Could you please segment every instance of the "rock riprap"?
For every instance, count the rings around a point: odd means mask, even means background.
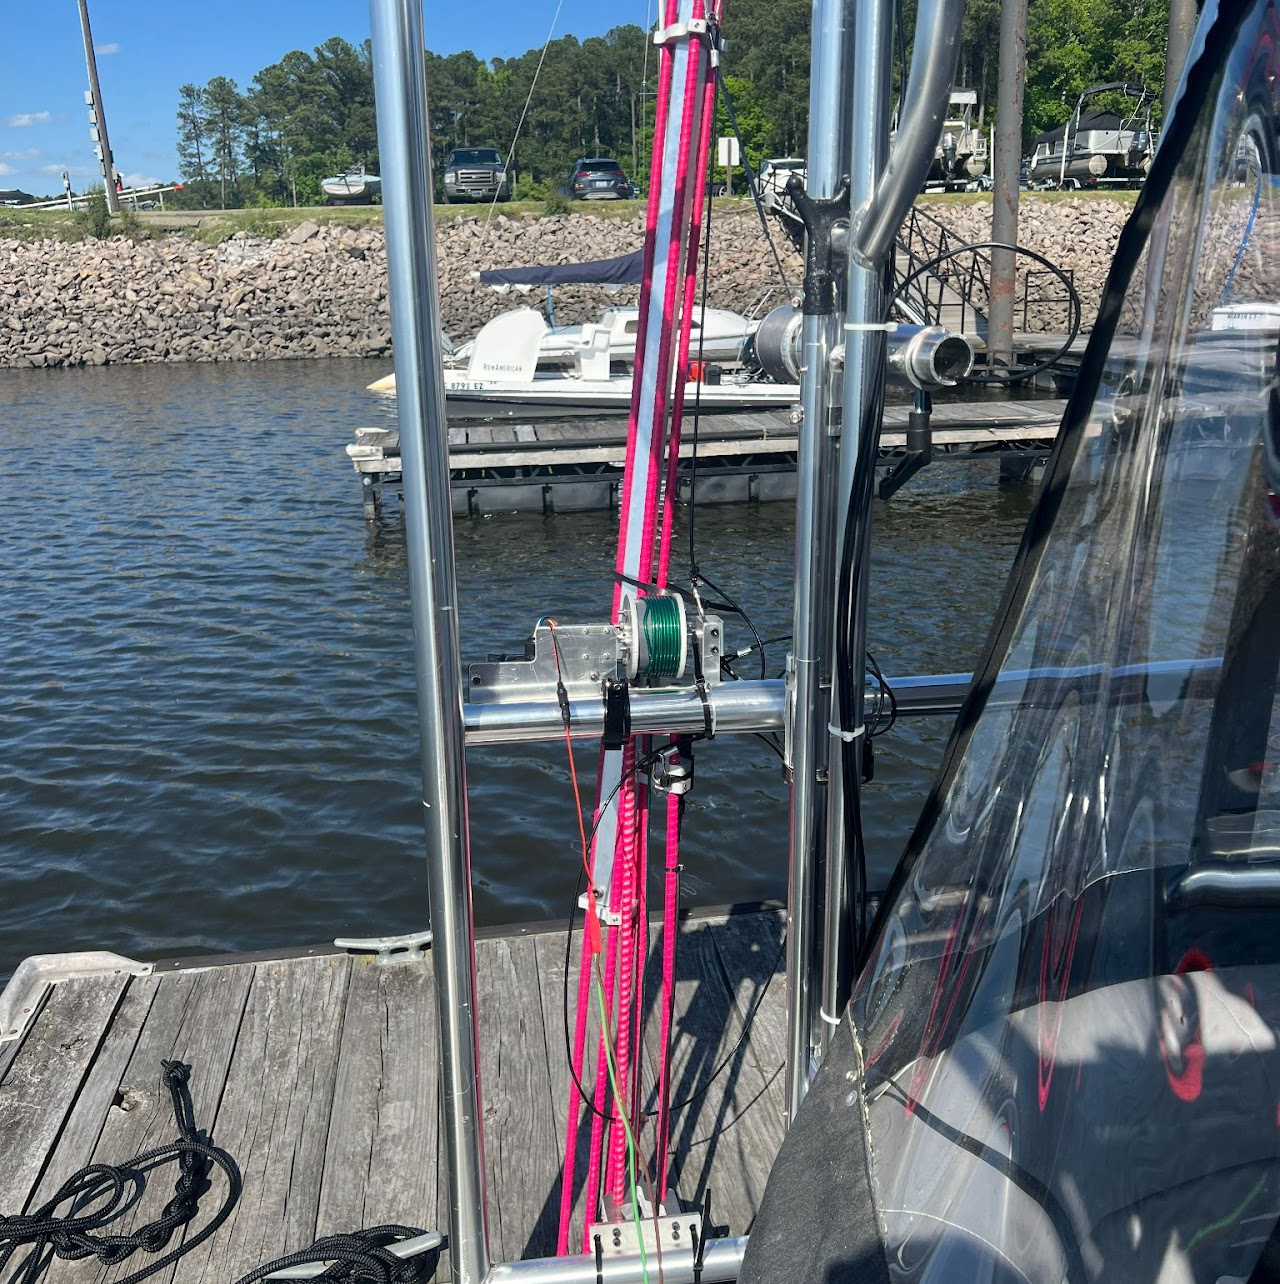
[[[381,227],[349,228],[299,222],[276,240],[237,235],[215,246],[181,234],[134,242],[123,237],[86,242],[0,240],[0,367],[100,365],[119,362],[236,361],[318,357],[386,357],[391,350],[385,243]],[[539,218],[465,217],[437,225],[442,325],[456,343],[472,335],[489,318],[519,303],[546,308],[543,291],[502,293],[480,285],[472,273],[490,267],[573,262],[626,254],[642,244],[642,218],[616,219],[578,212]],[[1103,200],[1038,201],[1024,198],[1021,241],[1074,272],[1087,317],[1096,309],[1102,280],[1128,207]],[[785,300],[780,289],[762,303],[762,295],[777,284],[777,268],[752,209],[714,213],[709,304],[746,311]],[[555,320],[561,324],[591,320],[604,305],[635,302],[636,290],[577,286],[554,291]],[[960,238],[987,239],[991,203],[930,203],[929,208]],[[802,277],[800,257],[777,228],[774,236],[793,289]]]

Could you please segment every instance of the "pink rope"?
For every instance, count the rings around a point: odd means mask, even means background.
[[[624,531],[631,508],[636,449],[640,413],[641,371],[646,360],[648,318],[651,308],[653,275],[661,192],[660,184],[651,181],[646,210],[646,229],[642,258],[642,275],[632,393],[629,412],[628,441],[620,508]],[[651,174],[661,174],[674,66],[674,52],[670,46],[662,46],[660,53]],[[664,24],[669,27],[677,21],[679,0],[668,0],[664,13]],[[623,589],[621,581],[615,583],[613,599],[613,619],[617,622]],[[626,547],[620,539],[614,568],[620,573],[625,571]]]
[[[573,1189],[576,1164],[577,1139],[580,1126],[582,1105],[575,1086],[571,1091],[571,1107],[568,1113],[563,1165],[559,1228],[557,1242],[557,1255],[566,1255],[569,1250],[570,1227],[574,1205]],[[590,1005],[590,993],[592,954],[584,947],[581,957],[577,995],[572,1062],[574,1074],[579,1084],[584,1083],[584,1073],[587,1015]]]
[[[636,874],[636,829],[640,814],[633,790],[631,796],[629,823],[619,829],[614,882],[619,888],[619,908],[623,919],[618,929],[618,1014],[615,1043],[617,1081],[620,1097],[614,1100],[614,1121],[610,1127],[605,1189],[620,1205],[627,1191],[626,1132],[621,1113],[628,1109],[629,1098],[632,1009],[631,1002],[634,985]]]
[[[687,250],[684,297],[676,359],[676,369],[669,438],[666,484],[664,488],[662,523],[656,584],[665,588],[668,578],[685,397],[688,378],[692,319],[697,300],[697,277],[704,208],[700,178],[706,174],[710,140],[713,128],[715,80],[709,69],[703,88],[702,116],[695,174],[695,197],[692,204]],[[695,0],[694,17],[700,17],[700,0]]]
[[[674,993],[679,867],[678,860],[680,799],[672,793],[667,800],[663,932],[663,947],[658,1096],[656,1130],[656,1180],[659,1186],[660,1198],[666,1182],[669,1140],[669,1054],[671,1030],[671,997]],[[671,760],[674,765],[679,759],[678,751]]]
[[[605,934],[605,961],[603,982],[605,1018],[599,1032],[594,1097],[595,1112],[592,1117],[591,1144],[586,1190],[583,1247],[583,1253],[591,1252],[590,1223],[599,1215],[599,1197],[603,1150],[605,1115],[612,1113],[609,1109],[608,1065],[605,1042],[614,1014],[612,999],[615,989],[618,942],[618,927],[611,923]],[[615,878],[610,897],[611,917],[619,912],[619,885]],[[635,752],[629,745],[623,755]]]

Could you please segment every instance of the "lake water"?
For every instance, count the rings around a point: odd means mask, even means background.
[[[337,361],[239,365],[141,366],[72,371],[0,371],[0,609],[0,976],[27,954],[97,946],[143,957],[318,942],[343,934],[384,934],[424,926],[427,918],[405,544],[396,504],[372,527],[362,521],[358,482],[342,450],[357,425],[392,422],[393,404],[363,391],[383,365]],[[1030,507],[1030,488],[1001,486],[995,465],[939,464],[877,513],[870,644],[888,674],[965,670],[974,663]],[[572,623],[605,618],[610,601],[615,519],[593,513],[460,519],[455,525],[464,659],[518,649],[541,613]],[[477,921],[488,924],[564,917],[573,895],[576,832],[564,748],[552,745],[470,751],[468,761]],[[708,905],[781,896],[785,885],[787,797],[775,756],[755,739],[724,737],[701,749],[682,851],[686,902]],[[696,535],[700,565],[747,609],[765,638],[791,631],[792,509],[777,504],[699,509]],[[865,810],[874,884],[883,884],[913,823],[948,733],[944,719],[906,721],[884,738]],[[751,640],[730,617],[729,645]],[[770,648],[770,671],[781,670],[785,646]]]

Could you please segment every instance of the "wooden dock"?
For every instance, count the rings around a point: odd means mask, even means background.
[[[147,977],[109,973],[60,982],[50,987],[23,1038],[0,1045],[0,1214],[36,1209],[70,1175],[90,1162],[119,1163],[175,1137],[171,1107],[160,1081],[162,1059],[188,1062],[196,1124],[234,1157],[243,1175],[244,1193],[229,1221],[159,1278],[172,1284],[226,1284],[260,1264],[309,1245],[319,1236],[391,1222],[447,1231],[445,1195],[437,1178],[439,1109],[431,960],[381,965],[369,958],[326,950],[285,957],[159,965]],[[679,937],[671,1100],[690,1103],[672,1119],[674,1192],[692,1209],[712,1190],[712,1222],[736,1235],[748,1232],[783,1131],[784,996],[780,912],[754,911],[685,919]],[[560,1168],[570,1091],[564,1032],[566,932],[562,929],[489,935],[477,942],[477,981],[491,1250],[496,1261],[554,1254],[560,1197]],[[47,1284],[109,1284],[154,1259],[141,1251],[109,1271],[94,1262],[53,1262]],[[152,1219],[172,1196],[176,1169],[163,1166],[111,1233],[123,1233]],[[217,1208],[226,1183],[215,1173],[193,1231]],[[658,1013],[645,1026],[650,1075],[654,1079]],[[651,950],[652,994],[660,961]],[[436,1279],[449,1277],[446,1252]]]
[[[479,423],[449,427],[454,515],[520,511],[565,511],[616,507],[626,454],[626,420],[613,418],[561,422]],[[783,412],[708,415],[701,421],[698,448],[698,500],[702,502],[791,499],[795,496],[796,427]],[[1054,442],[1066,400],[935,403],[933,430],[935,459],[1042,459]],[[399,434],[393,429],[361,428],[345,450],[362,482],[367,510],[380,508],[383,484],[400,481]],[[889,406],[884,412],[879,461],[888,468],[905,454],[908,406]],[[691,460],[694,449],[688,422],[680,459]],[[689,495],[689,471],[684,465],[681,480],[682,499]]]

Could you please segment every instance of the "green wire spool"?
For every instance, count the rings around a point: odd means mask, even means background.
[[[679,679],[683,676],[687,661],[688,631],[683,599],[674,595],[658,595],[644,598],[626,597],[622,604],[622,618],[628,628],[629,640],[627,664],[628,677],[667,678]]]

